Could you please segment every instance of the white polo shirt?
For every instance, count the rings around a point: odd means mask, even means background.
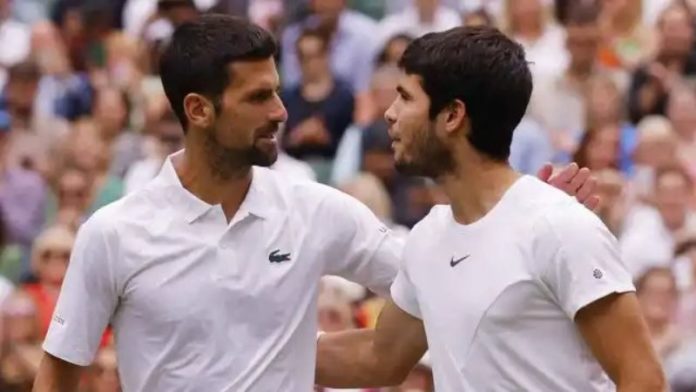
[[[80,229],[44,349],[49,353],[77,365],[91,364],[105,328],[110,321],[114,329],[121,381],[125,392],[191,391],[230,392],[253,391],[311,391],[314,383],[317,318],[317,290],[321,275],[340,275],[387,296],[403,247],[365,206],[339,191],[311,182],[294,182],[267,168],[254,168],[251,187],[235,218],[228,224],[220,206],[208,205],[183,188],[170,159],[166,161],[159,175],[149,185],[96,212]]]
[[[402,267],[392,287],[392,298],[399,307],[424,321],[435,380],[435,389],[440,392],[483,391],[609,391],[615,388],[584,342],[573,320],[579,309],[614,292],[634,291],[630,275],[618,256],[616,240],[597,217],[569,196],[533,177],[525,176],[518,180],[487,215],[470,225],[462,225],[454,221],[450,206],[438,206],[412,231],[406,245]]]

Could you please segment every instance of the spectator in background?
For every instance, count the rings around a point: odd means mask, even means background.
[[[553,21],[549,7],[541,0],[506,0],[505,7],[505,18],[503,27],[507,34],[523,45],[527,57],[531,63],[530,68],[535,78],[546,75],[557,75],[561,73],[568,60],[564,47],[565,34],[562,28]]]
[[[290,156],[310,162],[316,170],[319,181],[327,182],[332,162],[343,134],[353,120],[354,100],[350,87],[339,78],[332,75],[329,63],[328,41],[322,33],[314,30],[307,30],[301,34],[297,42],[296,52],[301,65],[302,79],[299,85],[292,86],[281,93],[288,112],[288,117],[282,143],[284,149]]]
[[[398,63],[406,48],[413,40],[413,39],[409,34],[397,34],[388,39],[383,49],[378,56],[376,60],[376,64],[379,68],[384,65],[398,66]],[[382,116],[376,116],[377,119]]]
[[[168,156],[183,148],[183,134],[180,123],[173,111],[170,109],[164,112],[157,121],[153,123],[149,136],[154,139],[155,147],[151,155],[142,158],[138,161],[131,165],[124,179],[124,192],[127,194],[142,188],[144,186],[159,173],[163,163]]]
[[[26,293],[19,291],[11,295],[5,303],[0,312],[2,319],[2,345],[0,345],[0,386],[2,391],[23,392],[30,391],[41,358],[42,352],[40,345],[42,337],[40,333],[36,308],[31,298]]]
[[[653,58],[638,67],[633,74],[629,94],[629,106],[630,118],[633,123],[637,123],[645,116],[651,114],[665,114],[670,91],[678,84],[683,77],[690,76],[696,73],[696,57],[694,53],[694,17],[689,8],[676,2],[663,11],[658,22],[658,33],[656,54]]]
[[[525,116],[514,131],[509,160],[510,165],[516,170],[522,173],[534,175],[547,163],[552,161],[554,157],[554,152],[549,132],[529,116]]]
[[[66,271],[75,239],[73,230],[64,226],[52,226],[47,229],[36,239],[32,253],[32,267],[34,275],[37,279],[37,283],[27,283],[22,288],[32,299],[37,312],[39,323],[39,332],[42,338],[46,335]]]
[[[0,209],[0,308],[2,307],[2,303],[13,290],[14,284],[20,282],[23,272],[28,271],[28,267],[23,270],[22,259],[22,251],[20,247],[11,243],[9,240],[2,209]]]
[[[677,289],[675,278],[670,268],[664,267],[651,267],[642,273],[636,282],[637,296],[650,332],[655,349],[664,362],[677,350],[682,343],[684,336],[676,322],[676,318],[679,301],[679,293]]]
[[[631,70],[644,60],[652,53],[654,44],[654,37],[651,29],[646,28],[642,23],[643,3],[639,0],[606,0],[601,2],[602,10],[600,20],[603,33],[603,44],[600,54],[600,63],[605,67],[610,69]]]
[[[685,331],[692,331],[696,338],[696,232],[687,233],[679,240],[675,251],[676,267],[682,267],[674,270],[682,275],[677,277],[684,282],[682,289],[682,297],[679,312],[679,320],[680,324]]]
[[[685,164],[688,171],[692,178],[696,179],[696,93],[692,85],[688,85],[684,86],[680,85],[675,88],[670,95],[667,107],[667,115],[673,126],[677,136],[678,149],[677,154],[681,162]]]
[[[620,157],[620,130],[613,124],[606,124],[598,128],[590,130],[584,134],[579,146],[572,160],[577,162],[579,166],[588,168],[593,171],[599,171],[607,169],[618,169]]]
[[[57,174],[55,188],[55,207],[49,205],[49,222],[52,224],[63,225],[72,228],[76,230],[82,223],[88,215],[88,210],[90,205],[92,184],[87,173],[76,166],[66,166]]]
[[[594,172],[597,180],[597,192],[602,202],[600,204],[597,214],[603,222],[616,237],[620,236],[624,228],[624,221],[628,206],[628,202],[626,192],[626,181],[618,170],[610,169],[606,169]]]
[[[587,86],[592,77],[602,71],[596,61],[601,38],[599,26],[597,19],[598,12],[597,7],[591,4],[573,8],[568,18],[567,25],[567,32],[565,44],[570,56],[570,61],[564,72],[547,74],[535,78],[535,86],[529,108],[530,116],[538,121],[546,129],[550,132],[552,142],[555,150],[562,154],[570,154],[574,151],[586,125],[586,112],[585,101]]]
[[[7,74],[7,69],[12,66],[26,60],[30,52],[30,27],[14,19],[11,10],[11,0],[0,0],[0,89],[5,85]]]
[[[693,196],[693,182],[683,169],[677,166],[658,169],[655,177],[654,200],[654,206],[640,205],[628,216],[624,232],[620,238],[620,248],[623,259],[635,277],[639,276],[652,267],[659,266],[663,267],[668,266],[672,263],[676,241],[684,233],[696,230],[696,212],[689,204]]]
[[[300,84],[302,79],[300,60],[297,53],[297,45],[298,39],[307,28],[323,31],[328,38],[329,58],[331,71],[335,77],[346,81],[350,86],[356,98],[356,109],[355,116],[356,122],[363,124],[369,122],[376,115],[372,109],[372,105],[369,99],[369,87],[371,75],[373,71],[373,63],[377,50],[373,42],[378,31],[376,22],[365,15],[346,9],[346,0],[309,0],[311,14],[301,22],[288,26],[282,34],[282,55],[281,70],[283,82],[286,88]]]
[[[20,274],[29,272],[29,256],[32,243],[44,224],[45,220],[46,196],[45,198],[46,187],[43,180],[39,174],[28,170],[10,161],[11,133],[9,115],[5,112],[0,112],[0,212],[3,218],[2,222],[7,234],[5,245],[9,243],[18,244],[23,254],[24,265],[18,272],[12,267],[7,267],[15,271],[9,278],[16,281]]]
[[[625,100],[621,89],[615,79],[605,73],[600,73],[589,80],[585,98],[586,128],[591,129],[596,129],[604,127],[612,127],[618,130],[619,138],[619,155],[618,168],[625,174],[631,176],[633,168],[633,154],[637,144],[637,129],[627,121],[625,110]]]
[[[131,165],[143,157],[141,136],[128,129],[129,105],[127,95],[114,88],[105,88],[98,91],[95,97],[93,112],[94,120],[101,133],[102,140],[110,150],[112,158],[108,171],[112,175],[121,178],[125,177],[126,173]]]
[[[650,200],[655,184],[655,174],[659,168],[679,164],[677,159],[678,141],[676,134],[669,120],[661,116],[647,116],[639,123],[637,129],[637,142],[633,155],[634,165],[631,177],[631,191],[633,196],[641,201]]]
[[[413,0],[413,2],[405,7],[399,12],[387,16],[379,22],[379,31],[377,37],[377,47],[383,47],[393,37],[399,34],[404,34],[412,38],[417,38],[427,33],[447,30],[458,26],[462,24],[461,16],[457,11],[442,4],[440,0]]]

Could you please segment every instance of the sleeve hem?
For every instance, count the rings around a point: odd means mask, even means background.
[[[391,294],[392,300],[395,304],[398,307],[410,315],[414,317],[422,320],[422,316],[419,314],[421,313],[416,310],[416,308],[406,304],[408,301],[400,299],[397,295],[396,297],[393,292]]]
[[[631,292],[635,292],[635,287],[631,284],[624,283],[606,287],[588,294],[580,298],[574,302],[569,310],[568,315],[573,321],[580,310],[591,304],[612,294],[621,294]]]
[[[42,346],[43,350],[47,353],[53,356],[62,360],[78,366],[85,367],[90,366],[93,361],[84,357],[79,354],[75,352],[69,352],[69,350],[62,350],[58,348],[53,346],[50,341],[46,340]]]

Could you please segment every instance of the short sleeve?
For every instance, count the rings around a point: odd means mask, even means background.
[[[403,263],[391,288],[392,301],[400,308],[411,315],[417,318],[422,319],[421,313],[417,298],[416,289],[408,273],[406,263]]]
[[[541,279],[552,292],[567,315],[573,320],[578,311],[588,305],[611,294],[635,291],[631,276],[620,257],[617,240],[597,216],[579,204],[575,203],[545,216],[537,229],[541,231],[536,237],[535,243],[536,260],[542,263]]]
[[[333,189],[322,202],[315,218],[315,225],[324,228],[326,266],[325,273],[329,275],[337,275],[362,285],[382,296],[388,296],[390,287],[397,273],[400,259],[403,249],[403,242],[362,203],[348,195]]]
[[[109,243],[104,222],[95,218],[98,213],[83,224],[78,232],[67,271],[49,329],[42,348],[50,354],[71,363],[82,366],[90,365],[98,349],[103,333],[111,318],[118,302],[117,288],[113,272],[113,246]]]

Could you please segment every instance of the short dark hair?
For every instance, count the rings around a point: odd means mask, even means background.
[[[277,51],[277,44],[273,36],[262,28],[251,23],[242,18],[219,14],[208,14],[177,28],[160,61],[160,74],[165,93],[185,132],[187,127],[187,121],[183,105],[183,101],[186,95],[192,93],[199,93],[213,100],[217,104],[222,93],[231,81],[228,67],[231,63],[239,61],[261,60],[273,57]]]
[[[600,5],[594,2],[576,2],[569,6],[566,16],[565,23],[566,27],[571,26],[585,26],[598,24],[600,12]]]
[[[301,56],[301,52],[300,45],[302,41],[307,38],[313,38],[317,39],[321,42],[322,52],[328,52],[329,41],[329,37],[325,33],[318,29],[307,28],[302,31],[296,41],[296,49],[298,56]]]
[[[37,82],[41,77],[41,72],[39,68],[38,64],[31,60],[27,60],[14,65],[9,68],[8,73],[8,81],[27,82]]]
[[[422,80],[423,87],[430,99],[430,117],[433,118],[457,98],[465,103],[471,126],[467,138],[476,150],[495,160],[503,161],[508,159],[513,132],[525,114],[532,90],[532,78],[523,48],[493,27],[481,26],[477,27],[459,27],[443,32],[426,34],[409,45],[399,63],[406,73],[419,76]]]

